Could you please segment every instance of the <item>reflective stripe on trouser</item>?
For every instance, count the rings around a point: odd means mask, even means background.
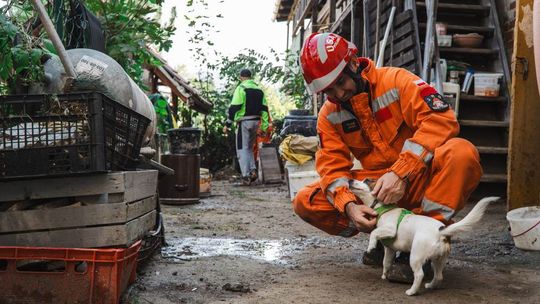
[[[239,121],[237,126],[236,145],[236,150],[240,168],[243,177],[249,176],[249,174],[252,170],[256,170],[256,166],[254,157],[253,148],[256,140],[257,130],[259,126],[259,120],[246,120],[242,121]]]
[[[462,209],[469,196],[478,184],[482,173],[477,150],[470,142],[459,138],[454,138],[435,150],[433,161],[430,169],[411,180],[404,197],[398,202],[399,206],[411,210],[415,213],[429,216],[448,224],[457,212]],[[306,222],[332,235],[351,236],[356,235],[358,231],[350,232],[350,220],[335,209],[323,194],[318,182],[314,182],[299,191],[293,201],[294,211]],[[352,171],[354,179],[362,180],[366,178],[378,178],[384,174],[386,170],[371,171],[367,170]]]

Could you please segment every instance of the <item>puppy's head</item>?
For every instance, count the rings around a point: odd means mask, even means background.
[[[370,206],[372,205],[376,198],[371,193],[370,181],[366,179],[366,180],[359,181],[361,180],[351,180],[349,183],[349,188],[365,205]]]

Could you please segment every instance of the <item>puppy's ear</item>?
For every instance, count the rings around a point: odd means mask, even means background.
[[[374,187],[375,187],[377,179],[376,181],[376,179],[366,178],[363,182],[367,184],[372,191]]]

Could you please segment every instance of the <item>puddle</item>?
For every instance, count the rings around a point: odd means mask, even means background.
[[[205,257],[222,256],[236,256],[247,257],[268,262],[279,263],[282,258],[291,250],[285,247],[283,241],[277,240],[246,240],[223,238],[182,238],[184,239],[168,240],[169,246],[162,248],[162,257],[181,260],[188,260]]]
[[[275,264],[286,265],[295,263],[293,257],[310,250],[318,248],[339,248],[343,246],[349,247],[356,247],[361,243],[359,242],[354,245],[347,244],[346,240],[339,238],[302,238],[275,240],[231,239],[233,238],[175,238],[166,240],[169,246],[162,248],[162,257],[176,261],[183,261],[209,257],[222,256],[229,256],[244,257]]]

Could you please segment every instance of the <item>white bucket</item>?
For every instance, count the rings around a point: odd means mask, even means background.
[[[474,96],[482,96],[495,97],[499,96],[499,91],[500,87],[499,80],[503,75],[502,73],[476,73],[473,75],[474,79]]]
[[[530,250],[540,250],[540,206],[534,206],[532,207],[524,207],[515,209],[508,212],[506,217],[510,224],[511,234],[514,240],[515,246],[521,249]]]
[[[290,195],[291,201],[292,201],[298,192],[307,185],[320,179],[320,177],[316,171],[300,171],[293,173],[289,173],[288,178]]]

